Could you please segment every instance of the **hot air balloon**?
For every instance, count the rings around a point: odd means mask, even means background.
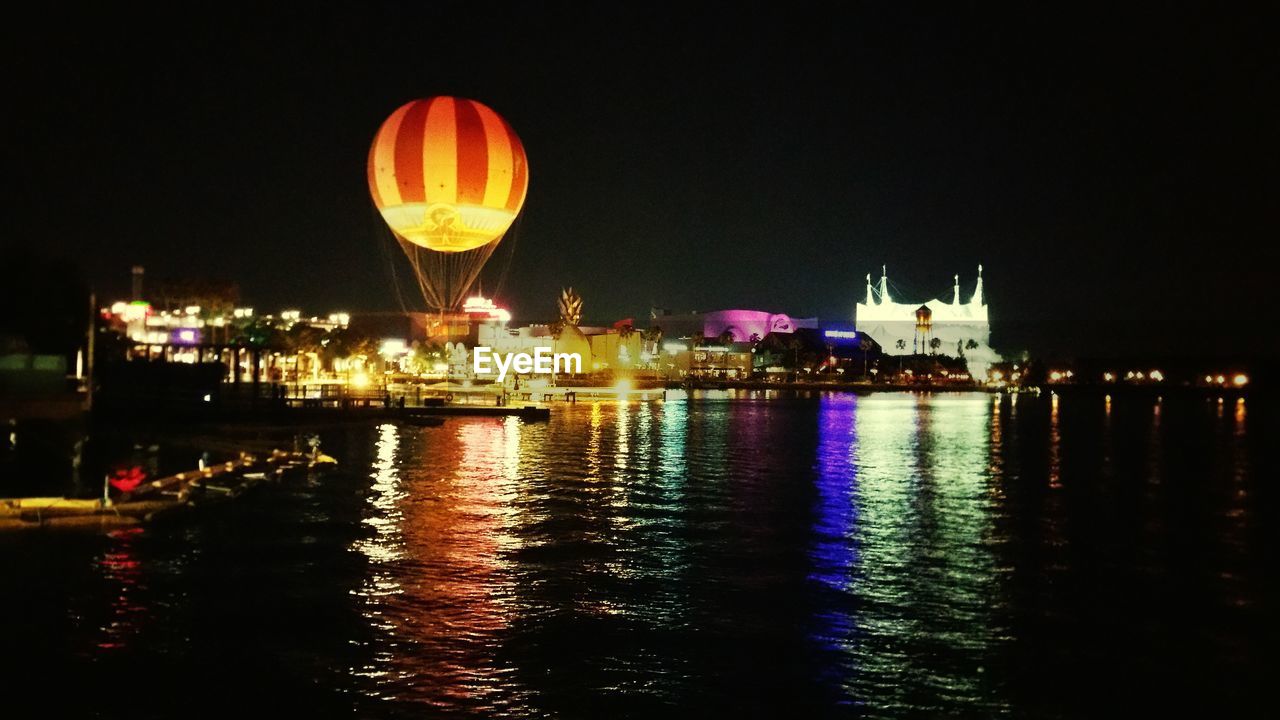
[[[442,96],[411,101],[395,110],[381,126],[371,146],[368,163],[368,183],[374,203],[409,259],[428,305],[442,311],[457,309],[524,203],[528,181],[527,160],[520,139],[505,120],[490,108],[474,100]]]

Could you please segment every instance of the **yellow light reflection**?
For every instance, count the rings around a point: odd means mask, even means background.
[[[590,413],[586,460],[587,474],[588,479],[599,479],[601,475],[602,464],[601,457],[602,442],[603,410],[600,402],[596,402],[591,404]]]
[[[1061,477],[1061,436],[1059,412],[1060,396],[1053,392],[1051,399],[1049,444],[1049,458],[1048,479],[1050,488],[1058,489],[1062,488]]]
[[[629,428],[631,415],[630,408],[626,407],[616,407],[614,467],[619,471],[625,471],[628,466],[630,451],[630,443]],[[642,411],[646,408],[641,407]]]

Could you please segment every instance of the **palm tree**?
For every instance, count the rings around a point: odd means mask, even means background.
[[[634,362],[637,358],[632,358],[630,349],[627,342],[636,335],[636,331],[631,322],[618,327],[618,332],[617,355],[619,364],[625,365]]]
[[[235,342],[256,348],[269,349],[282,349],[285,345],[285,336],[283,331],[271,321],[261,318],[254,318],[251,322],[240,328],[235,337]]]
[[[796,335],[791,335],[786,342],[786,347],[792,351],[793,359],[792,369],[797,374],[800,367],[800,360],[799,358],[800,352],[803,348],[803,343]]]
[[[428,341],[429,342],[413,342],[411,360],[417,371],[421,373],[433,368],[436,364],[440,362],[443,356],[443,346],[437,343]]]
[[[328,342],[324,344],[324,355],[329,359],[361,357],[367,358],[376,354],[378,350],[377,344],[372,338],[348,328],[343,328],[329,332]]]
[[[327,333],[320,329],[305,323],[296,323],[284,333],[283,341],[288,352],[294,359],[295,382],[300,381],[302,372],[302,356],[314,354],[318,355],[324,347],[323,341]]]

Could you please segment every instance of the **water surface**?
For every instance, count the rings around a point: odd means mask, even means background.
[[[1,536],[6,685],[43,709],[87,708],[108,716],[167,717],[268,703],[288,714],[376,717],[661,717],[676,714],[913,717],[1092,717],[1117,706],[1146,711],[1203,705],[1228,714],[1258,700],[1273,657],[1265,599],[1272,588],[1263,533],[1271,508],[1252,406],[1210,398],[1082,395],[1017,399],[979,394],[765,397],[749,393],[712,393],[658,404],[585,404],[558,408],[548,424],[489,418],[451,419],[440,429],[382,425],[328,434],[324,448],[344,461],[342,474],[269,488],[188,521],[103,537],[46,533]]]

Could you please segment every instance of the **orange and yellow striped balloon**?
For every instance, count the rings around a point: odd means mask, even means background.
[[[411,101],[394,111],[375,135],[368,161],[368,182],[375,205],[396,235],[408,242],[439,252],[460,252],[481,247],[501,237],[510,226],[524,203],[528,182],[527,159],[521,142],[507,122],[490,108],[476,101],[443,96]]]

